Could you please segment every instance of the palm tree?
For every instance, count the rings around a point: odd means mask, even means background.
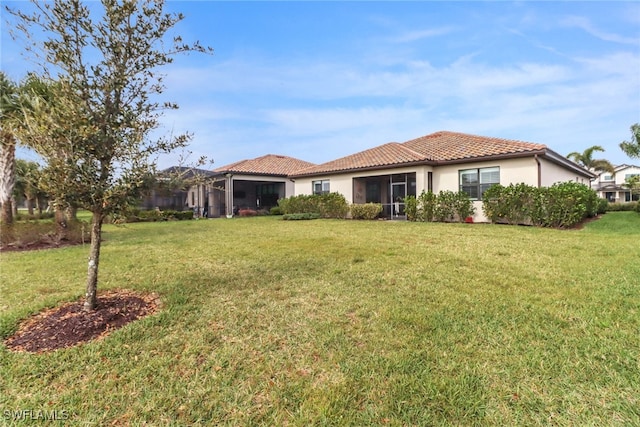
[[[640,158],[640,124],[637,123],[633,125],[632,124],[631,129],[632,137],[630,141],[624,141],[619,145],[622,150],[630,157]]]
[[[608,160],[602,159],[593,159],[593,153],[596,151],[604,152],[605,150],[600,146],[596,145],[585,149],[583,153],[576,152],[572,152],[567,155],[567,157],[588,170],[595,172],[608,172],[615,175],[615,168]]]
[[[0,213],[0,221],[7,226],[13,222],[12,196],[15,183],[15,163],[16,137],[15,121],[21,111],[19,99],[19,87],[2,72],[0,72],[0,203],[2,206]]]

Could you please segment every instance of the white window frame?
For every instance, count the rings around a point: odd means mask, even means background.
[[[482,200],[482,196],[485,191],[493,185],[500,184],[500,166],[492,166],[492,167],[464,169],[458,171],[459,179],[459,190],[467,193],[472,200]],[[475,176],[476,177],[470,179],[465,182],[465,176]]]
[[[320,180],[312,181],[312,192],[314,195],[318,195],[327,194],[330,192],[330,180],[326,179],[324,180]],[[317,186],[319,186],[319,190],[316,189]]]

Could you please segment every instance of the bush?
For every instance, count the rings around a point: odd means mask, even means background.
[[[14,220],[19,221],[39,220],[46,219],[50,219],[54,218],[54,213],[52,212],[46,212],[30,214],[21,212],[14,216]]]
[[[423,191],[417,199],[413,196],[409,196],[405,198],[405,209],[408,221],[413,221],[430,222],[434,221],[447,222],[472,222],[467,219],[474,214],[475,210],[473,203],[467,194],[463,192],[442,191],[437,195],[431,192],[425,192]]]
[[[608,200],[607,200],[603,198],[599,198],[597,204],[597,214],[599,215],[603,214],[607,212],[609,203]]]
[[[131,208],[124,212],[119,214],[115,214],[110,218],[111,222],[118,224],[124,223],[147,222],[152,222],[172,220],[192,220],[194,217],[194,212],[191,210],[180,211],[172,210],[161,211],[157,209],[147,210],[142,210],[138,208]]]
[[[505,187],[498,184],[494,185],[484,192],[483,197],[483,210],[486,216],[490,221],[496,223],[521,224],[532,225],[532,214],[537,188],[523,183],[518,184],[511,184]]]
[[[609,212],[616,211],[637,211],[638,207],[640,203],[636,202],[627,202],[623,203],[609,203],[607,207],[607,211]]]
[[[296,213],[294,214],[284,214],[283,216],[283,220],[309,220],[318,219],[320,218],[320,214],[316,213]]]
[[[342,194],[336,192],[320,195],[302,195],[281,199],[277,202],[283,214],[312,213],[316,213],[325,218],[345,218],[349,210],[349,206],[346,200]]]
[[[488,219],[494,222],[505,222],[511,224],[529,224],[546,227],[563,228],[571,228],[587,218],[597,216],[607,205],[599,200],[596,192],[585,185],[573,182],[556,183],[550,187],[537,188],[523,184],[512,184],[507,187],[495,185],[488,189],[483,196],[483,210]]]
[[[382,204],[378,203],[368,203],[364,204],[351,204],[351,215],[352,219],[373,220],[377,218],[383,209]]]
[[[433,211],[433,216],[436,221],[445,222],[465,222],[466,218],[472,216],[475,210],[473,203],[465,192],[442,191],[436,196]]]
[[[242,217],[250,217],[255,216],[258,214],[256,210],[245,208],[247,209],[240,209],[238,213],[239,216]]]
[[[270,215],[283,215],[282,208],[279,206],[275,206],[270,209]]]

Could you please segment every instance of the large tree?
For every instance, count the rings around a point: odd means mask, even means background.
[[[640,124],[637,123],[631,126],[631,130],[632,136],[630,141],[624,141],[620,143],[620,147],[629,157],[636,158],[640,158]]]
[[[53,99],[32,102],[31,137],[24,138],[35,150],[48,156],[48,172],[61,178],[60,189],[68,200],[92,212],[91,241],[84,308],[89,311],[95,308],[103,222],[107,215],[121,211],[136,197],[153,167],[151,156],[187,145],[190,135],[182,135],[153,139],[152,134],[158,125],[163,108],[177,108],[176,104],[157,101],[164,88],[158,67],[171,63],[175,54],[192,51],[206,52],[211,50],[198,44],[186,45],[177,36],[168,41],[168,32],[184,17],[180,14],[164,13],[164,0],[101,0],[101,9],[93,2],[90,7],[79,0],[58,0],[47,2],[33,0],[36,12],[27,13],[18,9],[10,10],[20,23],[15,27],[27,36],[38,33],[45,34],[45,42],[31,41],[40,50],[30,50],[43,66],[45,74],[55,82]],[[56,143],[64,142],[65,149],[50,145],[51,138],[42,138],[43,133],[54,134]]]
[[[593,154],[597,151],[602,152],[606,151],[600,146],[596,145],[585,149],[582,153],[578,152],[572,152],[567,155],[567,157],[587,169],[594,172],[608,172],[614,175],[615,171],[614,167],[608,160],[602,159],[594,159]]]
[[[17,140],[16,135],[16,127],[17,119],[20,115],[19,86],[5,75],[5,73],[0,71],[0,203],[2,206],[0,213],[0,220],[4,226],[9,226],[13,221],[13,213],[12,200],[13,190],[15,183],[15,160],[16,144]]]

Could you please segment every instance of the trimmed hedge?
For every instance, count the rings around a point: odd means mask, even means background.
[[[130,210],[125,214],[121,216],[114,216],[113,222],[117,223],[128,222],[126,223],[141,222],[152,222],[174,220],[193,220],[194,214],[192,210],[179,211],[171,210],[161,211],[156,209],[148,210],[141,210],[136,208]]]
[[[535,187],[524,184],[511,184],[506,187],[496,184],[483,193],[483,210],[487,218],[494,223],[518,224],[557,228],[571,228],[585,219],[604,213],[607,203],[598,198],[596,192],[585,185],[569,181],[555,184],[550,187]]]
[[[278,200],[278,204],[283,214],[287,215],[303,213],[314,213],[323,218],[345,218],[349,211],[349,206],[344,196],[339,193],[335,192],[319,195],[301,195],[285,198]]]
[[[607,209],[607,211],[633,211],[640,212],[639,207],[640,207],[640,203],[638,202],[627,202],[623,203],[609,203]]]
[[[284,214],[283,216],[283,220],[309,220],[318,219],[320,218],[320,214],[316,213],[296,213],[294,214]]]
[[[377,218],[383,209],[382,204],[378,203],[368,203],[364,204],[352,204],[350,210],[351,208],[351,218],[354,219],[369,220],[373,220]]]
[[[467,193],[463,192],[442,191],[437,195],[431,192],[423,192],[417,198],[414,196],[409,196],[404,199],[406,212],[408,221],[431,222],[469,222],[466,220],[476,212],[472,202]]]

